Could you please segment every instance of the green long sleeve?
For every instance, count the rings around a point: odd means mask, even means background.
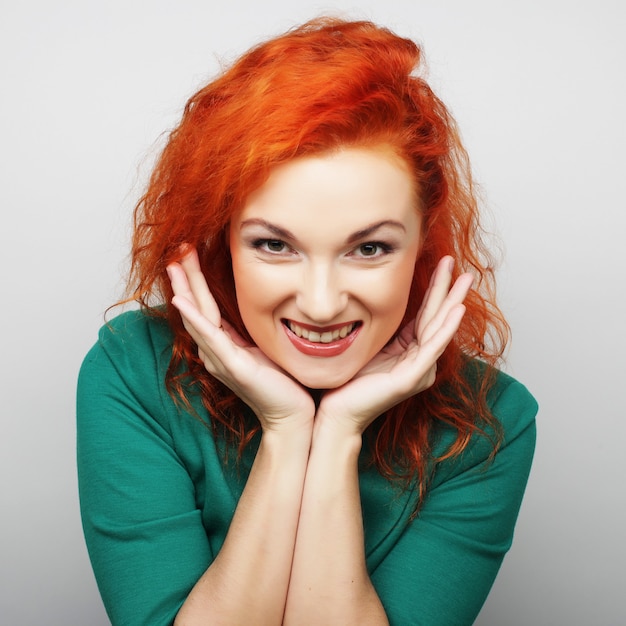
[[[226,535],[255,454],[254,441],[239,463],[224,463],[223,450],[209,429],[195,417],[176,406],[165,389],[164,380],[171,352],[172,335],[166,323],[136,311],[120,315],[100,331],[99,340],[86,357],[79,376],[77,404],[78,435],[77,448],[81,509],[85,536],[92,564],[105,607],[113,624],[157,626],[171,624],[188,593],[218,553]],[[487,595],[511,541],[534,450],[536,404],[527,389],[501,372],[490,396],[492,409],[504,429],[504,442],[494,460],[490,461],[491,445],[485,437],[476,436],[462,456],[438,465],[431,489],[416,521],[408,521],[416,498],[412,490],[400,491],[371,468],[360,476],[368,570],[392,625],[454,626],[472,623]],[[203,419],[210,419],[197,398],[193,406]],[[444,447],[452,434],[442,430],[440,446]]]

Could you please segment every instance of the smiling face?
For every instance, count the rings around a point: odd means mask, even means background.
[[[230,245],[238,305],[244,324],[253,341],[268,357],[306,387],[322,389],[335,388],[347,382],[383,348],[397,330],[405,312],[420,242],[421,219],[418,211],[415,186],[404,162],[389,148],[382,146],[378,149],[350,148],[318,156],[297,158],[275,168],[266,182],[249,196],[243,209],[233,218],[230,228]]]

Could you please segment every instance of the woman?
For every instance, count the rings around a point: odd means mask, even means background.
[[[468,162],[449,113],[415,71],[421,53],[416,45],[368,22],[314,21],[253,49],[189,100],[180,124],[172,133],[136,211],[131,284],[142,310],[121,315],[103,328],[81,371],[78,398],[78,452],[82,515],[88,547],[105,606],[114,624],[471,624],[479,611],[511,540],[534,449],[535,402],[522,385],[494,369],[507,341],[507,326],[494,301],[492,272],[481,239]]]

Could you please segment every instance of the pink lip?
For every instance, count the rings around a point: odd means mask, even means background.
[[[287,325],[283,323],[283,327],[288,338],[294,346],[301,352],[309,356],[324,357],[331,357],[339,355],[346,351],[354,341],[362,328],[360,324],[348,335],[344,338],[341,338],[329,343],[317,343],[311,342],[302,337],[299,337],[289,329]],[[324,330],[330,330],[340,328],[346,324],[342,324],[330,327]],[[309,327],[303,324],[298,325],[314,330],[314,327]]]

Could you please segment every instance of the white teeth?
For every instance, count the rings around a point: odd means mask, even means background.
[[[333,332],[325,332],[321,334],[320,341],[323,343],[330,343],[333,339]]]
[[[321,341],[321,337],[320,333],[313,331],[304,331],[303,329],[303,337],[314,343],[318,343]]]
[[[354,328],[355,324],[351,323],[338,329],[321,333],[303,328],[291,321],[287,321],[287,324],[291,331],[299,337],[301,337],[313,343],[329,343],[340,338],[345,338]]]

